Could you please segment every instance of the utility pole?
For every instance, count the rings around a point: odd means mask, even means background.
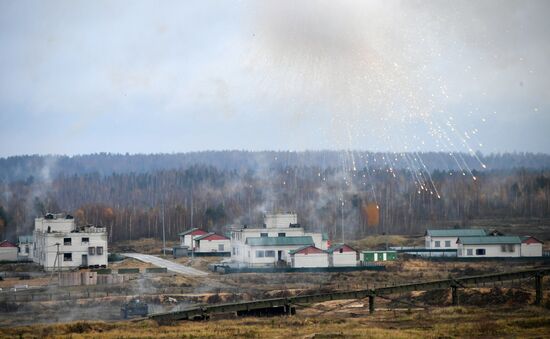
[[[162,225],[163,243],[163,254],[165,257],[166,253],[166,249],[165,234],[165,207],[164,202],[163,200],[162,207]]]
[[[59,249],[60,243],[56,243],[57,250],[56,255],[56,259],[58,266],[58,284],[61,284],[61,262],[59,256],[60,256],[60,252]],[[55,264],[54,265],[55,267]]]
[[[342,193],[341,200],[341,225],[342,239],[342,243],[345,243],[344,223],[344,200],[343,195]]]

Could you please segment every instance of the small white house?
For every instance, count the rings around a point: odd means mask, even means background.
[[[230,244],[230,238],[211,232],[194,238],[195,246],[195,252],[201,253],[218,252],[230,252],[231,245]]]
[[[302,247],[298,249],[289,251],[290,260],[291,262],[291,267],[295,268],[304,267],[329,267],[328,253],[327,252],[312,245],[308,245]]]
[[[34,240],[32,235],[27,235],[23,236],[19,236],[17,245],[18,249],[18,260],[23,261],[32,261],[33,255]]]
[[[191,249],[194,247],[194,239],[197,237],[205,235],[210,233],[206,231],[198,228],[193,228],[186,231],[182,232],[178,234],[180,238],[180,243],[181,247],[185,246]]]
[[[291,237],[247,237],[245,244],[241,248],[243,255],[243,262],[251,266],[257,266],[274,265],[280,262],[285,263],[290,263],[290,252],[298,249],[304,246],[315,245],[311,237],[312,236],[293,236]]]
[[[18,249],[16,245],[6,240],[0,242],[0,261],[17,261],[18,259],[17,255],[18,253]]]
[[[329,266],[337,267],[338,266],[357,266],[358,256],[358,252],[350,246],[345,244],[335,244],[330,247],[327,251],[329,255]]]
[[[458,249],[457,241],[459,237],[480,237],[488,235],[484,229],[428,229],[425,233],[425,249]]]
[[[466,236],[468,237],[460,237],[457,241],[458,246],[457,255],[459,257],[521,257],[521,246],[522,242],[519,236],[490,236],[472,237]]]
[[[107,257],[107,231],[105,227],[85,226],[77,227],[73,217],[69,215],[57,214],[48,213],[44,218],[35,218],[35,224],[33,250],[33,261],[43,266],[45,270],[68,270],[81,267],[106,267],[108,262]]]
[[[542,255],[542,248],[543,242],[531,236],[522,236],[521,239],[521,256],[524,257],[541,257]]]

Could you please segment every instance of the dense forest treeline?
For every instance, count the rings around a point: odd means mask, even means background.
[[[430,170],[459,170],[468,168],[478,170],[482,169],[481,162],[490,170],[526,168],[533,169],[550,169],[550,155],[537,153],[500,153],[485,155],[479,153],[475,154],[430,152],[420,153],[391,153],[356,151],[306,151],[302,152],[278,151],[251,152],[245,151],[205,151],[201,152],[162,154],[116,154],[104,153],[69,156],[47,155],[29,155],[0,158],[0,182],[10,182],[16,180],[25,180],[30,177],[48,180],[56,177],[60,174],[74,174],[97,173],[101,175],[110,175],[114,173],[145,173],[153,171],[175,169],[184,169],[197,165],[212,166],[221,170],[255,171],[268,168],[303,167],[319,167],[323,169],[341,166],[342,164],[355,162],[358,167],[366,165],[380,167],[392,167],[396,169],[405,169],[416,166],[421,168],[425,167]],[[421,159],[423,163],[418,163],[415,159]]]
[[[339,152],[312,152],[300,153],[278,152],[206,152],[190,155],[93,155],[77,157],[47,157],[33,156],[2,159],[0,170],[2,174],[0,204],[0,237],[9,239],[31,232],[34,217],[47,212],[65,211],[75,215],[79,223],[89,223],[107,226],[112,241],[150,237],[161,237],[163,218],[168,238],[174,239],[179,231],[192,227],[205,227],[222,233],[228,225],[260,223],[263,211],[296,211],[300,222],[309,229],[327,232],[332,239],[342,239],[342,229],[346,239],[357,238],[370,234],[383,232],[413,234],[448,220],[457,220],[465,226],[472,218],[544,218],[550,216],[550,175],[546,155],[514,154],[493,155],[482,159],[489,169],[470,171],[448,165],[443,155],[435,153],[402,156],[407,165],[399,166],[400,155]],[[518,164],[516,169],[495,166],[503,159]],[[419,155],[426,167],[419,167]],[[443,165],[435,166],[437,156]]]

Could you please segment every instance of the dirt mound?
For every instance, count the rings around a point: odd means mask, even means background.
[[[492,288],[464,289],[460,289],[458,293],[459,303],[461,305],[481,306],[500,305],[523,305],[528,304],[531,298],[531,294],[528,292],[523,290],[504,288],[494,287]],[[452,302],[450,289],[443,289],[441,290],[433,290],[422,293],[411,294],[411,299],[417,302],[421,302],[427,305],[442,306],[446,306],[451,305]]]

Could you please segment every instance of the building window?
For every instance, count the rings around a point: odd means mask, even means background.
[[[515,253],[515,246],[513,245],[508,245],[508,251],[513,253],[514,251]]]
[[[72,261],[72,253],[64,253],[63,256],[63,260],[66,261]]]
[[[266,252],[265,250],[265,257],[273,257],[274,259],[275,255],[275,251],[271,250],[267,250]]]
[[[82,244],[86,244],[89,243],[89,238],[87,237],[83,237],[82,240]]]
[[[476,255],[484,255],[486,254],[486,250],[484,249],[476,249]]]
[[[96,251],[97,255],[103,255],[103,247],[99,246],[96,248]]]
[[[256,253],[256,258],[263,258],[265,255],[264,251],[262,250],[257,250]]]
[[[473,249],[467,249],[467,254],[468,256],[472,256],[473,254]]]
[[[286,233],[278,233],[278,237],[286,237]]]
[[[268,233],[260,233],[260,237],[268,237]]]
[[[503,244],[502,246],[501,244],[501,252],[506,252],[507,250],[507,246]]]
[[[451,247],[451,241],[447,240],[446,242],[445,240],[445,247]]]
[[[64,246],[71,246],[72,240],[71,238],[64,238],[63,242]]]
[[[236,250],[234,247],[232,250],[232,254],[235,255],[236,255]]]
[[[95,253],[95,247],[89,247],[88,250],[88,254],[90,255],[94,255]]]
[[[28,254],[29,254],[29,247],[27,244],[25,247],[25,253]]]
[[[223,252],[224,250],[224,244],[218,244],[218,250],[219,252]]]
[[[339,253],[343,253],[343,248],[340,248],[339,251]]]
[[[440,247],[440,241],[435,241],[435,247]]]

